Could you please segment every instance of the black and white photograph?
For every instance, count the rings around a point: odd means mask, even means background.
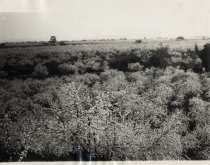
[[[37,162],[114,162],[132,162],[140,161],[145,162],[156,161],[203,161],[210,160],[210,0],[0,0],[0,163]]]

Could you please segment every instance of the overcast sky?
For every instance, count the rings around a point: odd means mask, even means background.
[[[105,38],[126,38],[157,37],[175,37],[180,35],[185,37],[194,36],[210,36],[210,0],[0,0],[0,42],[11,41],[33,41],[48,40],[52,34],[56,36],[58,40],[94,39]]]

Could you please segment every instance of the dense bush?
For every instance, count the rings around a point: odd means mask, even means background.
[[[206,44],[205,46],[204,44],[204,49],[200,52],[199,57],[201,58],[203,66],[205,67],[206,71],[209,71],[210,70],[209,66],[210,68],[209,64],[210,54],[210,44]]]
[[[61,41],[57,43],[59,43],[59,45],[63,46],[68,45],[65,41]]]
[[[143,69],[143,67],[144,66],[140,65],[140,63],[132,63],[128,64],[128,70],[131,71],[138,71]]]
[[[6,48],[6,43],[1,43],[0,46],[0,48]]]
[[[4,57],[0,64],[0,141],[0,161],[50,160],[165,160],[210,159],[209,155],[210,147],[209,128],[210,116],[210,81],[206,72],[199,74],[192,71],[193,66],[202,65],[195,52],[188,50],[184,52],[172,52],[166,46],[153,50],[143,50],[137,49],[133,50],[113,51],[102,52],[98,51],[87,51],[71,52],[67,51],[60,53],[54,51],[33,53],[29,55],[14,53]],[[181,69],[180,65],[185,65],[185,69]]]
[[[143,41],[139,39],[135,41],[135,44],[143,43],[141,42]]]
[[[150,57],[147,65],[150,66],[158,67],[162,68],[166,68],[165,67],[170,65],[171,59],[171,57],[169,53],[168,52],[168,47],[160,47],[162,48],[158,48],[157,50],[152,51],[152,56]]]
[[[180,40],[184,40],[186,39],[182,36],[179,36],[175,39],[179,41]]]
[[[76,66],[69,64],[65,64],[67,63],[63,64],[60,64],[58,67],[58,71],[62,74],[74,74],[77,70]]]
[[[130,50],[132,51],[124,52],[118,52],[112,56],[109,62],[109,64],[110,68],[115,69],[121,70],[123,71],[127,71],[128,67],[129,62],[130,63],[133,63],[140,62],[140,57],[136,54],[135,50]]]
[[[48,73],[48,69],[45,65],[39,64],[35,66],[33,73],[34,76],[38,78],[46,78],[44,77],[48,76],[49,72]]]

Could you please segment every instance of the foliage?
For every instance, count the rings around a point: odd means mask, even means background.
[[[138,71],[143,69],[143,67],[144,66],[140,65],[140,63],[132,63],[128,64],[128,70],[131,71]]]
[[[43,78],[47,76],[48,76],[49,72],[48,73],[48,68],[47,67],[40,64],[36,65],[38,66],[35,66],[34,70],[33,75],[39,78]]]
[[[121,52],[114,54],[112,58],[110,60],[109,64],[110,68],[114,69],[123,70],[121,71],[126,71],[129,63],[141,62],[140,61],[140,57],[138,57],[138,54],[136,54],[135,50],[132,50],[128,52]]]
[[[58,67],[58,71],[62,74],[74,74],[77,70],[75,69],[77,69],[74,65],[68,64],[60,64]]]
[[[152,51],[152,55],[149,59],[148,66],[152,66],[157,67],[164,68],[169,65],[170,65],[170,56],[168,52],[168,47],[161,47],[154,51]]]
[[[33,52],[32,49],[20,50],[10,50],[2,55],[2,60],[0,64],[0,142],[0,161],[50,160],[152,160],[166,160],[209,159],[210,143],[210,122],[210,83],[207,73],[194,72],[193,68],[197,65],[203,65],[195,52],[190,50],[172,50],[167,47],[162,47],[148,50],[144,49],[114,50],[101,51],[97,50],[75,51],[71,49],[59,51],[58,45],[56,51],[52,48]],[[182,63],[186,68],[181,68]]]
[[[56,36],[51,36],[50,41],[49,39],[49,44],[55,46],[57,42]]]
[[[185,40],[183,36],[179,36],[175,39],[178,40]]]
[[[143,41],[139,39],[135,41],[135,44],[143,43],[141,42]]]
[[[210,44],[205,44],[204,47],[204,49],[200,52],[199,57],[201,58],[203,66],[205,67],[206,71],[209,71],[210,70],[209,68],[209,64],[208,60],[209,62],[210,52]]]

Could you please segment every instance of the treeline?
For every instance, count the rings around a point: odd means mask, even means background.
[[[50,43],[46,41],[41,41],[39,42],[35,41],[29,41],[25,42],[12,42],[0,43],[0,49],[16,48],[20,48],[31,47],[36,47],[44,46],[48,46],[52,45]],[[69,42],[67,41],[59,41],[55,43],[58,45],[56,46],[60,46],[69,45]]]
[[[97,75],[104,71],[108,69],[115,69],[126,72],[134,71],[138,71],[140,69],[144,69],[154,67],[163,69],[169,66],[177,67],[178,66],[186,71],[187,69],[191,69],[196,72],[201,73],[203,68],[201,60],[198,56],[194,51],[188,50],[184,52],[180,51],[171,51],[170,53],[167,47],[162,47],[155,50],[141,50],[137,49],[122,51],[111,51],[109,52],[91,51],[76,52],[72,53],[68,51],[60,53],[61,52],[48,52],[34,53],[30,56],[30,52],[25,51],[25,52],[8,53],[7,55],[2,57],[0,68],[0,77],[3,78],[28,78],[28,77],[41,79],[42,78],[57,76],[69,75],[73,75],[89,73],[96,73]]]
[[[1,64],[0,97],[0,161],[53,160],[173,160],[184,160],[188,159],[199,160],[208,160],[210,153],[210,81],[206,73],[198,69],[202,67],[201,61],[194,51],[181,52],[168,50],[168,48],[159,48],[155,50],[139,50],[103,52],[97,51],[71,53],[67,52],[59,53],[51,52],[29,55],[19,53],[6,56]]]

